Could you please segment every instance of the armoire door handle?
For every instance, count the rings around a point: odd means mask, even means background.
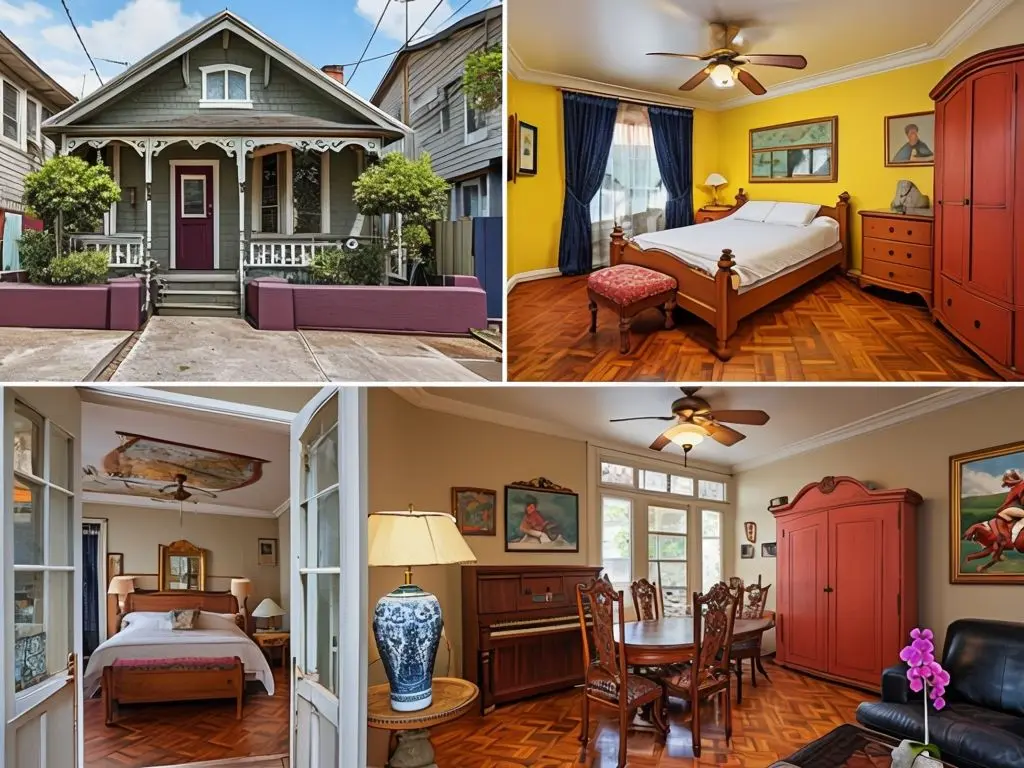
[[[977,330],[981,328],[981,321],[979,320],[975,320],[974,322],[974,326]]]
[[[834,591],[832,587],[828,586],[827,586],[822,590],[826,593],[831,593]]]
[[[971,202],[969,198],[965,198],[964,201],[964,205],[966,206],[970,206]]]

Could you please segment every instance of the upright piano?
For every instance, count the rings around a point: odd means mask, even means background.
[[[465,566],[461,569],[463,605],[463,676],[480,686],[481,713],[489,713],[496,705],[574,686],[583,683],[583,661],[582,638],[576,600],[576,585],[590,583],[600,575],[602,566]]]

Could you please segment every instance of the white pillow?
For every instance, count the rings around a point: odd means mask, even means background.
[[[123,617],[121,625],[122,630],[129,628],[138,629],[155,629],[172,630],[172,625],[170,612],[132,612]]]
[[[764,222],[773,209],[777,204],[771,201],[748,201],[732,214],[731,218],[738,220],[742,220],[756,222]]]
[[[820,205],[786,202],[779,202],[772,209],[764,221],[769,224],[776,224],[790,226],[805,227],[816,217],[820,209]]]
[[[838,236],[840,229],[839,223],[834,218],[827,216],[820,216],[813,219],[808,226],[815,227],[822,227],[834,230],[837,236]]]
[[[195,620],[194,629],[240,629],[235,622],[234,614],[226,614],[201,611]]]

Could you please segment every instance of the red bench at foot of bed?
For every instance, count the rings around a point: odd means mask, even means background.
[[[103,669],[102,688],[107,727],[115,724],[118,704],[151,703],[231,698],[236,700],[236,719],[241,719],[243,710],[244,684],[244,667],[239,657],[184,657],[159,659],[121,659]]]

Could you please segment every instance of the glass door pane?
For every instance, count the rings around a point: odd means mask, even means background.
[[[722,513],[715,510],[706,510],[701,511],[701,543],[702,579],[704,592],[715,584],[723,580],[722,573]]]
[[[615,588],[627,590],[633,578],[632,569],[632,502],[626,499],[604,496],[602,500],[602,563]]]
[[[647,509],[648,529],[648,578],[658,584],[662,592],[665,614],[672,616],[684,615],[689,602],[688,595],[689,578],[687,572],[688,562],[687,549],[688,509],[649,505]]]

